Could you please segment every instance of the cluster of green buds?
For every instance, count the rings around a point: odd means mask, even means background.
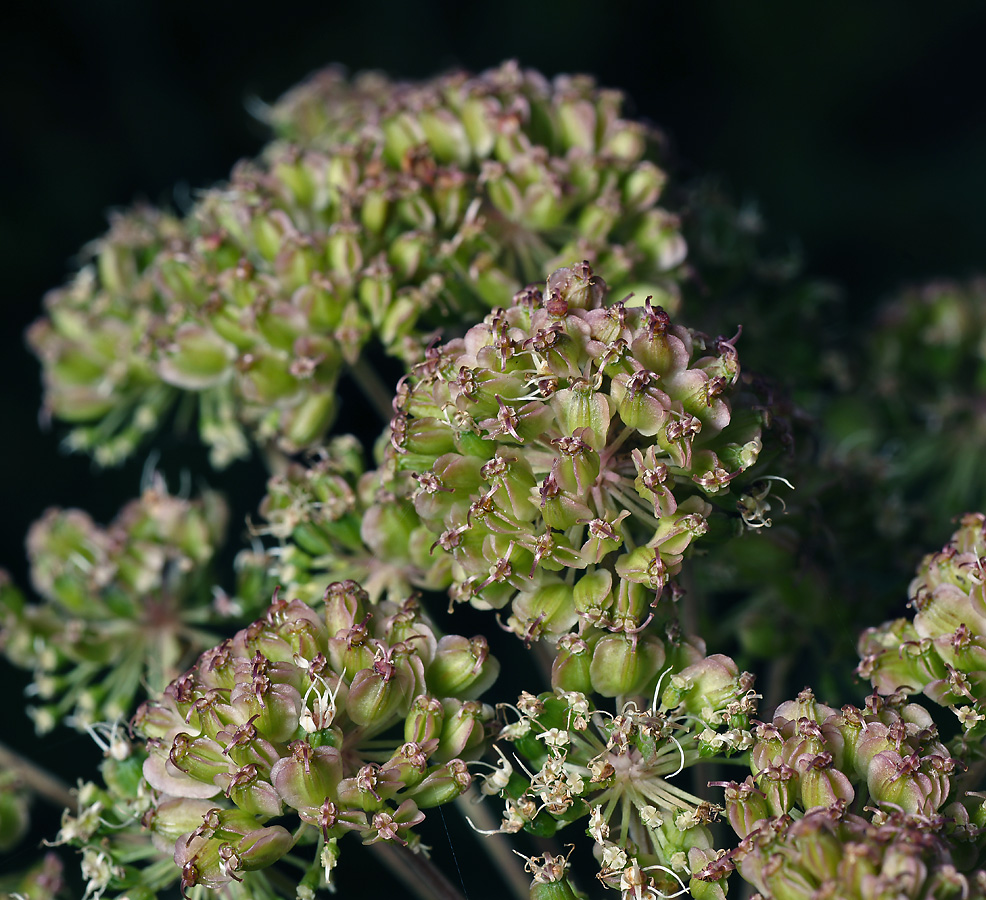
[[[271,865],[297,846],[313,846],[315,859],[300,881],[298,897],[310,897],[328,882],[339,855],[338,838],[353,830],[367,843],[386,841],[414,849],[419,840],[412,828],[424,819],[422,810],[452,801],[470,786],[472,778],[464,761],[483,753],[494,710],[475,699],[494,681],[499,668],[483,637],[437,636],[412,598],[399,606],[384,601],[371,609],[367,593],[355,582],[336,582],[327,588],[323,602],[314,608],[301,601],[275,598],[266,616],[201,657],[195,667],[140,709],[134,723],[147,740],[143,777],[157,792],[154,808],[144,819],[152,830],[172,840],[184,890],[199,884],[215,889]],[[285,828],[285,814],[300,818],[293,833]]]
[[[293,463],[270,478],[260,510],[266,524],[256,529],[260,534],[276,538],[277,546],[268,549],[264,563],[289,594],[313,603],[320,596],[319,583],[324,583],[327,575],[359,581],[374,602],[382,596],[395,601],[407,596],[415,588],[438,592],[449,585],[449,566],[439,566],[430,550],[435,538],[418,518],[410,500],[383,488],[381,470],[365,471],[360,443],[346,434],[330,441],[306,464]]]
[[[909,588],[910,604],[914,611],[913,619],[900,618],[867,630],[860,639],[858,673],[871,681],[875,689],[884,695],[896,692],[921,693],[954,712],[969,739],[980,740],[986,733],[986,579],[986,516],[980,513],[962,516],[959,528],[941,551],[925,556]]]
[[[808,812],[817,808],[867,807],[877,820],[893,810],[929,819],[936,816],[948,797],[956,763],[938,737],[932,718],[921,705],[904,703],[902,695],[886,698],[871,694],[864,710],[847,704],[840,711],[818,702],[808,688],[795,699],[779,705],[770,723],[758,723],[750,756],[751,775],[741,783],[724,782],[727,816],[737,834],[745,838],[763,820]]]
[[[622,117],[625,98],[619,91],[599,89],[589,76],[560,76],[550,82],[538,73],[511,62],[475,76],[458,71],[423,83],[393,82],[374,72],[347,82],[336,68],[321,72],[291,91],[267,115],[276,131],[300,147],[329,150],[341,143],[370,148],[384,166],[436,185],[436,202],[431,204],[438,220],[455,221],[458,227],[447,239],[454,246],[437,248],[439,256],[449,254],[458,286],[479,296],[489,306],[505,305],[515,291],[560,261],[588,258],[622,289],[660,293],[664,304],[677,304],[676,280],[666,275],[681,264],[687,251],[675,216],[656,205],[665,183],[665,173],[644,157],[653,151],[660,135],[643,124]]]
[[[737,353],[731,340],[713,340],[674,324],[662,307],[607,301],[607,285],[584,263],[552,273],[543,292],[531,286],[518,294],[509,308],[495,310],[463,337],[434,347],[397,390],[388,464],[395,476],[412,475],[414,510],[433,535],[435,554],[451,557],[452,598],[482,608],[511,607],[507,626],[525,639],[556,638],[580,624],[631,636],[642,628],[692,542],[709,530],[714,505],[743,516],[732,482],[758,460],[766,411],[744,394]]]
[[[165,247],[184,239],[182,222],[158,210],[143,205],[128,212],[112,214],[109,231],[83,251],[90,260],[65,287],[49,292],[45,298],[46,317],[34,322],[27,334],[28,342],[42,364],[44,391],[43,418],[57,418],[74,426],[66,443],[70,448],[91,453],[100,465],[111,465],[129,456],[146,435],[156,431],[174,399],[174,389],[162,380],[154,364],[152,335],[159,312],[154,267],[158,255]]]
[[[826,897],[841,900],[981,900],[986,894],[986,871],[962,874],[954,863],[948,843],[938,835],[938,823],[897,811],[874,823],[836,807],[816,807],[797,820],[788,815],[764,819],[746,836],[730,859],[719,860],[720,868],[728,861],[737,867],[744,879],[757,888],[759,900],[815,900]]]
[[[703,657],[698,646],[679,644],[670,665],[650,680],[651,698],[626,699],[615,714],[595,707],[585,693],[561,688],[536,696],[524,693],[513,710],[519,718],[502,729],[500,738],[511,742],[518,769],[500,752],[500,765],[485,778],[481,790],[486,795],[498,794],[507,802],[499,833],[527,832],[546,837],[580,819],[592,839],[601,883],[633,897],[674,896],[688,881],[692,896],[703,898],[723,897],[723,886],[694,878],[718,857],[708,826],[722,810],[674,783],[677,776],[701,761],[725,757],[747,750],[754,742],[748,727],[757,702],[750,673],[741,673],[730,658],[718,655]]]
[[[162,479],[156,476],[138,499],[126,504],[108,527],[99,526],[82,510],[50,509],[30,530],[27,543],[33,585],[42,602],[30,603],[7,580],[0,587],[0,648],[12,664],[35,671],[30,692],[38,704],[30,711],[39,732],[47,732],[64,718],[77,729],[129,715],[142,686],[159,691],[183,670],[197,653],[217,640],[202,626],[226,619],[237,609],[212,591],[211,562],[226,530],[227,506],[217,494],[208,492],[196,501],[170,495]]]
[[[347,363],[367,385],[373,378],[360,356],[371,338],[405,361],[419,361],[434,329],[450,317],[473,322],[546,270],[575,258],[591,258],[621,289],[647,291],[676,306],[677,281],[686,250],[675,217],[657,205],[666,176],[646,155],[649,135],[641,125],[620,118],[621,97],[579,77],[550,83],[509,66],[475,77],[451,76],[425,85],[385,90],[356,117],[363,123],[335,129],[323,141],[273,142],[259,160],[238,165],[228,183],[204,193],[182,222],[144,209],[120,218],[95,249],[95,263],[47,299],[47,316],[32,328],[29,341],[44,365],[47,412],[78,425],[70,437],[71,446],[93,452],[102,464],[125,458],[183,394],[196,398],[185,406],[198,409],[200,433],[218,467],[249,453],[249,438],[291,452],[317,444],[335,418],[338,379]]]

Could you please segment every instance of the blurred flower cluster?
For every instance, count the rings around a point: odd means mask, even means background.
[[[941,551],[925,556],[909,589],[910,604],[914,611],[913,619],[900,618],[868,630],[861,636],[859,674],[869,680],[880,694],[921,693],[954,712],[969,738],[982,739],[986,734],[986,516],[981,513],[964,515],[959,528]]]
[[[182,220],[146,208],[118,216],[107,235],[91,247],[95,263],[46,299],[47,316],[33,325],[28,338],[44,366],[46,414],[77,424],[68,441],[108,465],[127,457],[183,396],[179,414],[197,410],[200,433],[218,467],[249,453],[249,438],[290,452],[317,444],[335,418],[339,376],[347,364],[368,379],[360,357],[370,340],[407,361],[418,360],[437,324],[479,317],[554,266],[585,258],[603,267],[619,290],[658,294],[665,305],[677,305],[676,272],[686,253],[676,217],[657,205],[666,176],[646,155],[653,151],[649,130],[621,117],[622,95],[598,89],[589,78],[562,78],[553,83],[510,64],[476,77],[455,74],[417,87],[364,78],[349,89],[328,76],[340,95],[319,118],[321,78],[278,107],[274,119],[298,142],[274,141],[257,161],[238,164],[227,184],[204,192]]]
[[[36,704],[28,707],[39,733],[50,731],[61,719],[80,729],[130,715],[141,689],[161,690],[202,650],[217,640],[210,626],[227,621],[232,611],[227,598],[214,592],[213,556],[225,538],[227,511],[225,502],[213,491],[194,501],[169,494],[162,478],[155,476],[139,498],[128,503],[106,529],[98,525],[82,510],[49,509],[32,527],[27,539],[32,585],[41,602],[28,602],[6,578],[0,586],[0,645],[9,661],[34,672],[30,692]]]
[[[69,806],[46,855],[0,878],[12,898],[316,900],[356,873],[362,892],[381,892],[366,855],[418,897],[460,900],[475,863],[519,900],[571,900],[610,891],[624,900],[724,899],[731,882],[761,900],[986,898],[986,514],[966,513],[946,548],[923,559],[909,590],[913,617],[897,617],[926,527],[986,503],[981,491],[984,289],[978,282],[913,290],[890,302],[871,328],[852,328],[838,289],[802,275],[797,252],[770,243],[754,206],[735,203],[715,181],[669,181],[660,132],[623,116],[624,97],[582,76],[545,77],[511,63],[477,75],[456,72],[417,84],[326,69],[261,111],[276,137],[178,215],[145,207],[116,215],[69,285],[50,293],[28,339],[42,365],[45,416],[71,424],[67,445],[106,465],[128,458],[152,435],[168,432],[164,453],[193,420],[216,470],[256,451],[267,476],[234,500],[257,511],[242,543],[223,551],[229,507],[217,492],[172,496],[160,474],[104,528],[81,510],[49,510],[27,535],[34,599],[0,576],[0,651],[31,676],[28,712],[39,735],[65,725],[90,734],[104,754],[99,777],[70,789],[0,745],[0,848],[15,848],[28,830],[32,793]],[[454,857],[467,824],[483,837],[458,886],[426,842],[450,844]],[[342,402],[354,404],[357,435],[335,429]]]

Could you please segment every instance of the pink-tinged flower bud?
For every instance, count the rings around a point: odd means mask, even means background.
[[[590,670],[592,655],[586,642],[575,634],[565,634],[559,641],[555,658],[552,664],[551,681],[552,689],[589,694],[592,690]]]
[[[594,646],[590,668],[590,676],[593,690],[606,698],[641,693],[649,681],[656,676],[665,659],[665,650],[660,640],[651,635],[627,637],[621,635],[603,636]]]
[[[495,680],[499,672],[499,662],[490,655],[486,639],[482,635],[469,639],[455,635],[446,635],[439,640],[436,653],[426,672],[426,679],[430,692],[437,696],[470,699],[480,696]]]
[[[544,577],[544,583],[518,593],[513,602],[513,614],[509,618],[507,624],[511,631],[527,640],[545,635],[560,635],[568,632],[577,621],[579,617],[573,603],[573,588],[559,579]]]
[[[298,729],[302,703],[300,693],[293,685],[273,682],[268,674],[257,671],[252,677],[238,684],[231,693],[230,704],[244,721],[256,717],[256,729],[268,739],[275,742],[287,741],[294,737]]]
[[[634,429],[647,436],[657,435],[665,428],[672,405],[672,399],[658,386],[662,384],[661,377],[642,368],[630,373],[622,373],[615,376],[612,382],[612,396],[621,420],[626,426]]]
[[[273,864],[290,851],[294,841],[289,832],[281,826],[266,826],[257,828],[234,841],[226,841],[202,835],[192,835],[186,840],[179,839],[175,846],[175,862],[182,870],[181,886],[183,891],[197,885],[203,885],[212,889],[217,889],[233,880],[242,880],[239,873],[265,868]]]
[[[768,765],[760,770],[756,776],[756,782],[764,797],[765,803],[770,816],[783,816],[790,812],[795,806],[799,795],[800,779],[797,770],[783,763]]]
[[[281,799],[292,808],[312,813],[323,805],[326,798],[336,798],[338,787],[343,775],[343,768],[339,750],[329,746],[313,748],[304,741],[296,741],[291,744],[291,755],[278,761],[271,770],[271,780]]]
[[[229,761],[223,753],[223,748],[215,741],[205,736],[193,737],[184,733],[179,733],[174,738],[167,758],[174,768],[205,784],[213,784],[215,776],[227,773],[229,766]]]
[[[271,818],[282,814],[282,805],[281,798],[276,789],[268,780],[269,770],[263,774],[256,764],[247,764],[236,769],[227,774],[220,774],[215,777],[215,782],[238,808],[250,814],[265,818]]]
[[[594,390],[592,384],[582,377],[570,380],[571,387],[556,392],[549,402],[557,417],[558,423],[563,435],[574,435],[578,432],[582,437],[594,450],[598,451],[604,448],[613,411],[610,398],[604,394]]]
[[[399,779],[399,773],[392,769],[383,769],[375,764],[369,764],[359,769],[355,775],[344,779],[338,785],[338,801],[341,806],[359,809],[370,812],[382,809],[386,801],[394,797],[405,786]]]
[[[412,790],[408,792],[420,809],[428,809],[450,802],[467,790],[472,785],[472,777],[461,759],[452,759],[447,763],[435,768]]]
[[[407,788],[413,788],[419,784],[428,772],[428,758],[438,746],[438,739],[434,739],[426,744],[420,744],[416,742],[406,742],[399,747],[389,760],[382,764],[381,770],[388,773],[387,777],[400,782]]]
[[[847,805],[853,801],[855,793],[849,779],[844,773],[834,766],[832,754],[826,751],[815,756],[804,755],[795,762],[800,773],[800,789],[801,805],[806,811],[816,807],[831,807],[842,801]]]
[[[574,309],[588,310],[601,308],[608,293],[608,285],[598,276],[594,275],[588,263],[584,261],[569,268],[558,269],[549,276],[546,285],[546,302],[554,304],[557,309],[552,315],[563,315]],[[560,312],[563,305],[565,312]]]
[[[407,660],[394,661],[384,658],[377,661],[373,668],[361,669],[353,678],[346,701],[346,710],[349,716],[356,724],[381,728],[394,717],[403,714],[415,689],[423,685],[423,679],[414,679],[409,666],[414,664]],[[418,668],[422,668],[420,660],[414,659]]]
[[[751,775],[741,783],[732,782],[714,783],[725,789],[725,802],[727,817],[734,830],[741,838],[745,838],[756,826],[760,821],[771,815],[766,803],[763,792],[758,789]]]
[[[873,800],[902,809],[908,813],[932,817],[947,798],[950,782],[948,775],[954,768],[954,762],[946,756],[928,757],[923,759],[916,753],[904,756],[892,750],[877,753],[870,761],[867,772],[867,787]]]
[[[405,741],[421,743],[426,743],[441,736],[445,712],[442,702],[436,698],[428,695],[420,695],[415,698],[405,719],[404,735]]]

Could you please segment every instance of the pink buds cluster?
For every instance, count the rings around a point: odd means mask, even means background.
[[[818,702],[807,688],[794,700],[780,704],[770,723],[759,723],[754,731],[756,739],[749,756],[753,774],[742,783],[725,782],[727,815],[736,833],[746,838],[763,820],[825,808],[867,807],[877,821],[893,810],[928,819],[935,818],[948,796],[956,763],[939,739],[932,719],[920,705],[903,703],[901,697],[887,699],[871,694],[864,710],[848,705],[838,710]]]
[[[189,807],[194,805],[197,823],[177,837],[173,847],[185,889],[200,883],[214,888],[237,878],[242,871],[271,865],[292,847],[298,836],[268,821],[286,815],[296,816],[319,839],[320,859],[327,876],[336,858],[335,841],[350,830],[358,833],[366,843],[389,841],[404,845],[417,841],[412,828],[424,818],[422,810],[450,801],[467,789],[472,779],[462,760],[483,752],[492,710],[475,699],[493,682],[499,668],[482,637],[437,636],[413,601],[369,607],[367,594],[353,581],[331,584],[318,608],[276,597],[266,616],[201,657],[195,667],[138,712],[135,725],[148,740],[144,779],[159,793],[150,821],[152,830],[178,814],[187,824]]]
[[[518,294],[509,308],[496,310],[463,337],[435,347],[398,390],[391,430],[390,468],[396,478],[410,472],[416,485],[410,493],[416,513],[433,534],[436,558],[451,558],[452,596],[481,608],[510,608],[507,627],[528,640],[545,635],[555,640],[579,624],[631,637],[642,627],[692,542],[708,530],[713,504],[729,508],[732,483],[758,460],[763,412],[743,397],[737,352],[729,340],[713,340],[674,324],[661,307],[607,301],[608,286],[584,263],[552,273],[543,291],[533,287]]]
[[[763,819],[743,840],[738,849],[710,866],[709,877],[735,866],[746,881],[755,886],[763,900],[792,900],[796,898],[838,898],[842,900],[954,900],[986,897],[986,872],[962,873],[956,866],[947,843],[936,833],[940,823],[896,810],[876,824],[846,811],[844,805],[811,809],[799,820],[787,815]]]
[[[969,737],[980,738],[986,734],[986,552],[986,516],[980,513],[964,515],[957,530],[941,551],[924,557],[909,588],[910,604],[914,611],[913,619],[900,618],[864,632],[859,642],[861,661],[857,670],[883,695],[900,691],[909,694],[923,693],[936,702],[952,709]]]

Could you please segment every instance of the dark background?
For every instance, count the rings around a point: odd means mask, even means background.
[[[757,203],[776,237],[801,246],[809,274],[841,283],[852,306],[864,311],[903,282],[986,271],[986,104],[982,54],[986,9],[982,2],[683,2],[511,0],[473,4],[438,0],[303,3],[73,0],[33,0],[26,20],[0,26],[0,269],[5,279],[0,372],[0,463],[0,563],[26,586],[23,535],[49,504],[86,506],[103,523],[138,489],[142,459],[111,473],[96,472],[84,458],[59,453],[59,430],[43,434],[36,421],[40,398],[38,366],[23,346],[23,330],[39,312],[42,293],[66,280],[79,247],[104,231],[106,210],[141,199],[167,204],[225,176],[236,159],[258,152],[267,132],[246,110],[251,98],[272,100],[315,68],[332,61],[417,79],[456,65],[478,70],[512,57],[549,75],[582,70],[629,93],[636,114],[660,124],[671,138],[680,173],[718,172],[737,198]],[[0,722],[1,738],[43,758],[73,758],[81,775],[92,762],[86,742],[61,729],[36,747],[18,695],[22,679],[0,667],[10,708]],[[260,494],[259,470],[243,464],[223,481],[250,509]]]

